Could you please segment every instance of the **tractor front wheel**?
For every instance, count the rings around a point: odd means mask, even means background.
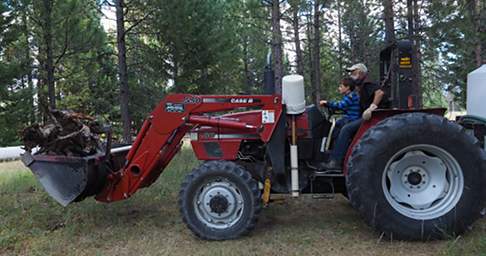
[[[180,210],[183,220],[192,232],[197,236],[203,239],[212,240],[221,240],[234,239],[246,234],[253,229],[256,223],[258,214],[261,210],[261,204],[260,193],[257,183],[244,168],[230,161],[209,161],[196,168],[187,176],[182,184],[179,196],[179,202]]]
[[[460,235],[471,226],[484,210],[486,176],[484,172],[484,154],[475,138],[465,133],[462,127],[439,116],[420,113],[411,113],[394,116],[381,122],[366,132],[358,145],[354,148],[348,164],[347,186],[351,203],[371,226],[391,239],[418,240],[440,239]]]

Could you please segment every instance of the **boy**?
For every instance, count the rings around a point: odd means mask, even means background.
[[[355,89],[354,81],[350,78],[343,78],[338,88],[339,93],[343,95],[342,100],[337,102],[335,101],[331,101],[321,100],[320,105],[326,106],[330,109],[335,111],[338,110],[343,111],[343,117],[337,120],[335,128],[332,135],[333,142],[337,137],[341,128],[347,123],[361,118],[360,98],[358,94],[354,89]]]

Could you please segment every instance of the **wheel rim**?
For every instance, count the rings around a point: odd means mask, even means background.
[[[385,167],[382,179],[382,187],[387,200],[395,210],[408,217],[419,220],[424,220],[433,219],[444,215],[454,208],[462,194],[464,186],[464,179],[462,169],[454,157],[443,149],[436,146],[425,144],[420,144],[407,147],[394,154]]]
[[[225,229],[233,226],[240,220],[244,209],[243,198],[241,191],[236,186],[234,183],[227,180],[215,180],[207,183],[200,187],[193,203],[194,203],[195,212],[198,219],[207,226],[216,229]]]

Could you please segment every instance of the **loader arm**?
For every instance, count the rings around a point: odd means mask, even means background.
[[[156,180],[182,146],[182,140],[185,134],[198,126],[225,128],[257,133],[263,142],[269,141],[276,124],[282,112],[282,104],[279,95],[237,96],[206,95],[174,94],[164,98],[145,121],[126,157],[126,162],[123,168],[108,175],[106,184],[100,193],[96,194],[96,201],[109,202],[121,200],[128,198],[140,188],[149,186]],[[260,120],[254,123],[248,123],[233,119],[217,116],[209,116],[208,113],[225,112],[248,107],[269,111],[275,116],[274,122],[264,122]]]

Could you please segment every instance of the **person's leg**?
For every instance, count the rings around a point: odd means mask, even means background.
[[[337,138],[338,138],[340,131],[344,125],[350,122],[349,119],[345,118],[341,118],[336,121],[334,129],[331,136],[333,144],[335,144]]]
[[[340,164],[341,164],[344,158],[348,148],[355,134],[359,128],[362,122],[362,119],[359,119],[348,123],[342,128],[340,132],[334,148],[331,153],[331,160],[333,160]]]

